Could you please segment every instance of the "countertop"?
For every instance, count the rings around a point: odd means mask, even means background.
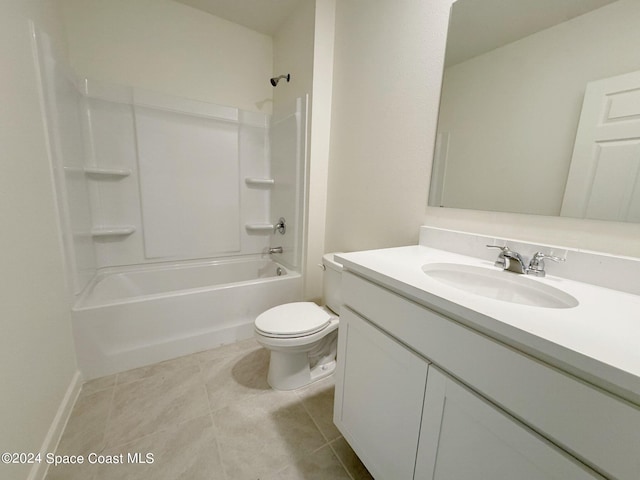
[[[430,263],[455,263],[497,269],[491,262],[424,246],[403,247],[339,254],[335,257],[343,263],[345,269],[375,282],[422,305],[562,370],[628,400],[640,406],[640,296],[549,275],[543,278],[527,276],[527,280],[543,283],[559,289],[575,297],[580,304],[572,308],[547,308],[515,304],[468,293],[430,278],[422,270],[423,265]],[[505,271],[504,275],[516,275]]]

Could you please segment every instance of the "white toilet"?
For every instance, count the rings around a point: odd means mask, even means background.
[[[327,307],[321,307],[312,302],[298,302],[279,305],[264,312],[257,317],[254,324],[256,340],[263,346],[271,351],[267,382],[274,390],[294,390],[331,375],[335,369],[336,363],[337,338],[341,298],[340,294],[342,266],[334,260],[333,254],[325,254],[322,259],[324,272],[323,283]]]

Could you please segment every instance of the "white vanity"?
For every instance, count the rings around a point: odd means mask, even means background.
[[[560,250],[567,263],[548,265],[549,275],[541,279],[502,271],[493,266],[495,251],[485,252],[485,243],[502,244],[502,240],[423,228],[421,245],[339,255],[345,269],[343,276],[343,303],[339,335],[334,422],[376,480],[428,479],[449,480],[609,479],[634,480],[640,479],[640,295],[566,278],[597,279],[600,284],[619,281],[629,290],[639,289],[639,261]],[[530,287],[558,297],[559,304],[537,306],[536,299],[490,298],[492,292],[471,293],[428,272],[442,268],[485,269]],[[586,265],[590,262],[600,266],[599,277]],[[517,248],[535,248],[521,243]]]

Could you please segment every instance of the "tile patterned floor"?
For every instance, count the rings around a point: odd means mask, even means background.
[[[56,452],[60,455],[87,455],[92,452],[107,456],[154,453],[153,464],[142,464],[62,465],[49,468],[47,480],[283,480],[359,480],[372,478],[333,424],[333,378],[327,379],[295,392],[279,392],[271,390],[266,381],[269,354],[252,339],[238,343],[91,381],[84,385]]]

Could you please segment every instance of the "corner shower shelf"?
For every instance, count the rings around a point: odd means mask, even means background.
[[[246,224],[245,227],[248,233],[261,234],[266,234],[273,233],[274,229],[274,224]]]
[[[91,235],[94,237],[119,236],[124,236],[132,234],[137,229],[133,226],[129,225],[123,226],[104,226],[96,227],[91,230]]]
[[[275,184],[275,180],[274,179],[266,178],[259,178],[247,177],[246,179],[245,177],[245,182],[248,186],[259,187],[270,187],[274,185]]]
[[[110,177],[125,177],[131,175],[131,169],[104,168],[88,166],[83,168],[86,174],[99,176]]]

